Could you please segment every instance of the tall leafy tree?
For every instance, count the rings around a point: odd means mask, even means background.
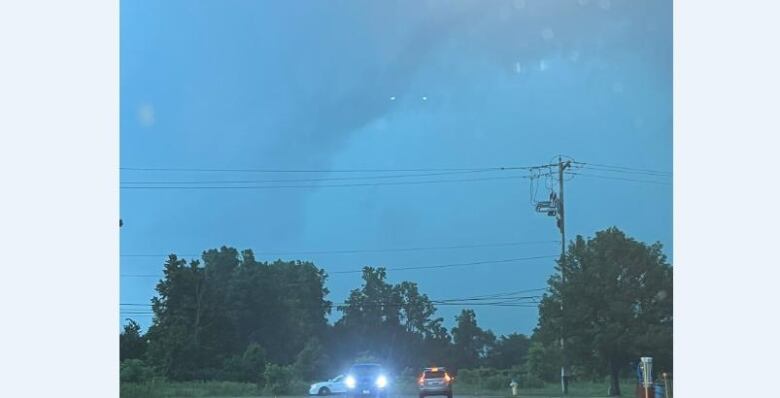
[[[507,369],[525,363],[530,345],[530,340],[526,335],[515,333],[505,335],[496,340],[487,358],[487,364],[491,367],[501,369]]]
[[[133,320],[128,320],[128,323],[124,327],[120,335],[120,361],[123,361],[127,359],[143,359],[146,352],[146,340],[144,336],[141,332],[141,328],[139,324]]]
[[[148,334],[150,341],[150,360],[166,376],[175,379],[218,378],[227,371],[234,376],[246,360],[246,351],[251,347],[252,358],[261,356],[277,364],[292,364],[310,339],[322,335],[327,328],[327,316],[331,303],[326,300],[325,273],[311,263],[298,261],[266,263],[256,261],[252,252],[248,250],[241,253],[231,247],[203,252],[203,266],[200,261],[193,261],[189,264],[173,255],[166,261],[163,278],[157,285],[158,294],[153,300],[154,320]]]
[[[434,306],[426,294],[421,294],[418,289],[417,284],[409,281],[405,281],[397,285],[396,289],[400,298],[401,318],[407,332],[422,335],[429,333],[430,320],[436,310]]]
[[[495,341],[495,336],[490,330],[484,330],[478,326],[474,310],[470,309],[465,309],[455,318],[457,325],[452,330],[454,354],[459,368],[472,368],[481,365]]]
[[[335,325],[336,332],[344,337],[346,343],[342,347],[345,354],[353,357],[359,354],[375,356],[387,360],[392,358],[393,350],[399,334],[403,331],[400,312],[401,300],[399,291],[386,281],[386,272],[385,268],[363,267],[363,283],[361,288],[352,290],[344,305],[337,307],[343,314],[342,318]]]
[[[327,371],[329,366],[329,361],[324,347],[318,338],[312,338],[298,354],[295,362],[294,367],[298,375],[305,380],[311,380],[328,375]]]
[[[428,321],[426,325],[426,331],[423,340],[423,348],[421,352],[423,352],[427,361],[426,366],[442,366],[454,368],[455,364],[452,357],[452,338],[447,329],[442,325],[443,319],[439,317]]]
[[[547,346],[538,341],[533,341],[529,347],[526,360],[526,368],[529,374],[545,381],[552,382],[556,380],[560,375],[560,371],[561,359],[559,345],[553,343]]]
[[[341,356],[345,361],[360,355],[375,357],[394,364],[400,368],[425,366],[434,358],[446,357],[446,349],[449,343],[449,336],[446,329],[441,326],[442,318],[434,318],[436,308],[426,294],[420,293],[416,283],[405,281],[395,285],[386,282],[386,272],[384,268],[365,267],[363,271],[363,285],[358,289],[354,289],[339,310],[344,314],[334,327],[334,334],[339,337],[337,344],[332,345],[334,356]]]
[[[204,367],[201,345],[201,337],[208,324],[208,306],[205,293],[205,272],[198,261],[193,261],[188,265],[185,261],[172,254],[165,263],[164,277],[157,285],[158,296],[152,298],[152,306],[155,316],[147,334],[150,341],[149,352],[150,360],[163,374],[174,379],[185,379],[193,377],[192,370]]]
[[[630,238],[615,227],[595,233],[595,237],[586,240],[579,235],[569,246],[563,261],[557,265],[565,274],[565,284],[557,274],[549,279],[549,293],[545,294],[540,305],[540,318],[536,334],[551,345],[562,333],[566,340],[566,354],[574,364],[602,370],[610,376],[612,394],[619,395],[619,372],[632,360],[644,355],[657,357],[657,365],[671,370],[672,317],[672,269],[665,256],[659,243],[648,245]]]

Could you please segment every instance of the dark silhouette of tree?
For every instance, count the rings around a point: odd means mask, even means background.
[[[632,239],[616,228],[610,228],[596,233],[595,237],[587,240],[579,236],[569,245],[564,261],[557,266],[564,271],[566,279],[563,284],[558,274],[549,279],[550,292],[544,296],[540,306],[540,316],[537,335],[549,344],[553,344],[563,331],[566,341],[566,353],[573,363],[608,374],[611,380],[611,390],[614,395],[620,395],[618,379],[621,368],[643,355],[656,357],[656,365],[671,371],[672,328],[672,268],[667,262],[660,244],[647,245]]]
[[[452,330],[453,341],[454,345],[453,349],[458,368],[473,368],[479,366],[483,363],[483,359],[488,356],[489,350],[495,341],[495,335],[490,331],[481,329],[477,324],[476,315],[473,309],[464,309],[456,318],[457,325]]]
[[[128,319],[128,323],[124,326],[123,330],[120,334],[120,361],[123,361],[127,359],[143,359],[146,353],[146,340],[141,332],[141,328],[139,324],[133,320]]]

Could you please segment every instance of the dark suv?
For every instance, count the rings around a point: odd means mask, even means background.
[[[438,395],[445,396],[452,398],[452,384],[455,379],[448,374],[445,368],[437,367],[424,369],[418,381],[419,391],[419,398],[423,398],[427,396]]]
[[[347,373],[345,380],[348,398],[365,398],[369,397],[380,398],[388,398],[389,379],[387,374],[381,365],[373,363],[360,363],[352,366]]]

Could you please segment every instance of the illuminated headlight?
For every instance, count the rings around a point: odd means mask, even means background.
[[[382,388],[386,387],[387,383],[387,379],[384,375],[380,375],[377,379],[376,383],[377,387]]]
[[[356,384],[356,381],[354,377],[350,375],[345,379],[345,383],[347,387],[351,389],[355,388]]]

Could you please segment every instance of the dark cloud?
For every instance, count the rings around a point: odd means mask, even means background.
[[[629,50],[635,55],[648,52],[648,62],[669,62],[658,54],[671,56],[671,43],[649,39],[657,36],[651,21],[665,20],[671,13],[670,2],[629,0],[604,2],[552,1],[548,0],[425,2],[415,0],[377,3],[341,2],[332,7],[313,7],[300,17],[299,24],[330,19],[339,22],[326,23],[321,30],[306,30],[292,45],[307,49],[297,53],[295,47],[284,53],[283,84],[289,89],[291,112],[278,122],[279,136],[271,151],[285,158],[293,154],[301,155],[314,164],[327,164],[331,153],[339,149],[356,130],[392,111],[397,104],[391,97],[404,98],[418,73],[442,52],[446,52],[456,65],[439,71],[443,75],[469,72],[463,65],[481,61],[492,62],[512,74],[516,66],[530,68],[540,65],[546,57],[562,56],[573,60],[598,58],[603,63]]]

